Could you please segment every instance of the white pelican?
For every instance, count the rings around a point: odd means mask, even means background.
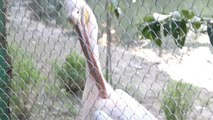
[[[65,7],[68,13],[68,19],[70,23],[74,25],[77,32],[79,36],[79,40],[84,54],[87,60],[87,69],[86,67],[87,75],[87,79],[86,81],[82,99],[82,107],[79,112],[78,116],[75,118],[78,120],[157,120],[150,112],[133,98],[123,91],[119,89],[113,90],[113,88],[105,81],[102,73],[100,64],[99,59],[99,54],[97,42],[98,32],[98,27],[97,22],[95,16],[90,8],[87,3],[83,0],[65,0]]]

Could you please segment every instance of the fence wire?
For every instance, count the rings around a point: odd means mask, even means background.
[[[106,0],[87,0],[96,17],[99,28],[98,34],[99,58],[105,78],[108,78],[108,83],[115,89],[122,89],[136,100],[155,116],[158,120],[184,120],[188,119],[199,120],[213,120],[213,78],[211,73],[213,70],[213,50],[207,32],[207,25],[205,20],[201,21],[199,29],[191,29],[187,22],[188,33],[178,37],[185,37],[185,42],[181,49],[171,34],[162,36],[155,35],[156,39],[152,39],[154,34],[163,34],[163,32],[155,33],[158,26],[153,28],[149,26],[147,31],[152,31],[150,39],[143,32],[138,25],[144,27],[154,21],[145,20],[143,19],[155,15],[168,15],[176,11],[189,10],[193,12],[197,19],[202,18],[211,19],[213,10],[212,9],[213,1],[209,0],[124,0],[113,3],[110,7],[106,7]],[[87,75],[86,70],[86,60],[81,49],[79,38],[72,25],[67,22],[67,13],[64,8],[64,0],[5,0],[7,8],[6,21],[6,39],[8,43],[8,52],[11,58],[13,69],[13,76],[11,79],[9,88],[10,92],[9,97],[9,104],[10,114],[5,114],[12,119],[46,120],[71,120],[76,118],[82,105],[81,101]],[[107,29],[111,34],[111,42],[107,41],[109,35]],[[159,22],[159,26],[164,26],[164,22]],[[182,27],[178,27],[179,30],[183,32]],[[161,40],[161,46],[156,41]],[[109,64],[106,66],[107,58]],[[161,27],[160,31],[166,28]],[[108,25],[109,19],[111,23]]]

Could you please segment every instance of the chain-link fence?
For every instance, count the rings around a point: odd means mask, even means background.
[[[213,0],[124,0],[120,1],[113,0],[108,2],[105,0],[86,0],[96,17],[99,29],[98,33],[99,59],[101,64],[104,77],[111,86],[115,89],[121,89],[127,93],[142,105],[159,120],[184,120],[188,119],[203,120],[213,120],[213,78],[211,73],[213,70],[213,52],[211,44],[211,24]],[[64,8],[64,0],[5,0],[7,10],[6,19],[6,27],[1,27],[6,29],[6,36],[4,37],[8,43],[7,52],[10,56],[13,70],[11,80],[3,81],[4,79],[1,74],[1,90],[0,94],[2,103],[0,103],[2,119],[9,119],[60,120],[62,119],[69,120],[75,119],[82,107],[82,96],[88,72],[86,68],[87,61],[81,49],[78,33],[73,29],[73,25],[69,24],[67,20],[67,12]],[[1,73],[8,73],[8,71],[2,71],[3,67],[12,68],[5,62],[4,54],[0,50],[1,58]],[[10,112],[4,112],[5,106],[7,110],[9,107]],[[114,105],[119,107],[119,102]],[[4,101],[4,97],[10,98]],[[5,85],[7,89],[4,92]],[[3,44],[1,39],[1,47]],[[132,104],[127,103],[127,106]]]

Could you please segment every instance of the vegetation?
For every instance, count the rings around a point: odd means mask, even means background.
[[[57,77],[59,77],[61,81],[61,87],[67,89],[65,90],[72,93],[76,93],[75,94],[82,91],[84,88],[86,76],[86,62],[84,58],[76,52],[74,50],[72,53],[67,56],[66,60],[61,67],[58,65],[55,66],[55,70],[57,74]]]
[[[134,38],[135,34],[139,32],[139,39],[148,39],[152,41],[161,48],[162,44],[162,37],[170,35],[175,39],[173,39],[176,44],[181,49],[185,44],[186,37],[188,32],[191,28],[196,30],[200,28],[203,23],[208,26],[207,32],[210,39],[211,44],[213,45],[212,25],[207,19],[195,15],[197,14],[192,10],[187,10],[188,6],[183,3],[177,11],[174,7],[165,6],[164,1],[158,2],[159,6],[155,6],[154,8],[149,11],[145,10],[143,5],[141,5],[140,1],[134,1],[124,2],[115,0],[111,0],[108,5],[108,12],[110,12],[111,16],[115,15],[118,19],[113,19],[109,27],[111,29],[116,29],[117,32],[122,32],[117,34],[120,38],[124,38],[123,32],[130,33],[126,36],[129,42],[125,41],[128,43],[133,40],[128,37]],[[30,7],[32,8],[34,15],[37,19],[41,20],[47,23],[52,23],[49,21],[55,21],[59,25],[65,25],[67,16],[63,8],[63,4],[64,0],[31,0]],[[106,12],[105,10],[103,14],[103,7],[107,1],[101,0],[97,4],[93,1],[88,0],[89,4],[93,8],[94,12],[97,16],[97,20],[99,16],[103,17]],[[200,2],[195,2],[197,3],[193,6],[195,10],[202,11],[204,16],[208,15],[209,19],[211,14],[211,13],[202,10],[201,8],[206,6],[200,6]],[[117,26],[116,28],[117,24],[113,22],[117,20],[126,31],[124,31]],[[147,5],[151,6],[146,8],[152,8],[154,3],[151,1],[147,1]],[[156,16],[156,12],[158,12],[157,15],[164,16],[163,20],[159,19],[159,16]],[[179,4],[180,0],[176,0],[171,2]],[[131,18],[133,23],[129,24],[129,21]],[[129,20],[127,20],[124,15],[128,16]],[[161,12],[161,7],[165,9]],[[100,29],[106,29],[101,27],[99,25]],[[162,28],[163,30],[163,34],[161,34]],[[209,4],[213,4],[211,1]],[[142,8],[140,9],[134,9],[136,8]],[[149,14],[143,14],[147,12]],[[142,15],[143,19],[140,19]],[[119,36],[120,33],[123,36]],[[127,40],[125,38],[121,40]],[[132,27],[128,26],[132,25]],[[109,18],[106,19],[109,20]],[[98,23],[101,24],[103,23]]]
[[[190,10],[183,10],[179,11],[175,11],[170,13],[162,13],[164,14],[155,13],[151,16],[147,16],[142,19],[136,26],[137,26],[139,31],[139,35],[141,35],[140,39],[147,39],[151,40],[157,45],[160,47],[162,46],[162,38],[166,36],[171,35],[172,36],[174,41],[177,46],[177,47],[182,48],[185,44],[186,37],[189,30],[190,29],[196,31],[200,28],[202,24],[206,24],[208,27],[207,32],[211,43],[213,46],[213,39],[212,30],[213,26],[209,19],[207,19],[196,16],[194,12]]]
[[[182,81],[176,82],[177,81],[173,81],[167,85],[167,88],[163,96],[163,100],[162,106],[166,119],[167,120],[186,120],[187,118],[187,116],[191,110],[191,108],[193,105],[194,100],[196,92],[196,88],[194,88],[191,84],[180,82]]]
[[[43,77],[42,77],[39,71],[36,67],[36,64],[30,57],[23,49],[12,46],[9,49],[9,53],[12,58],[13,72],[14,75],[13,76],[11,83],[11,98],[10,107],[13,114],[12,113],[12,118],[17,119],[27,119],[29,116],[30,115],[29,110],[27,107],[31,100],[30,99],[30,95],[36,95],[36,92],[34,88],[38,87],[39,82],[45,78]]]

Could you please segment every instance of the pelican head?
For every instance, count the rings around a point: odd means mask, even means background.
[[[67,11],[68,19],[71,24],[76,25],[77,25],[81,18],[82,12],[83,14],[82,10],[84,9],[82,9],[86,4],[84,0],[83,2],[80,0],[65,0],[65,4],[64,4]]]
[[[65,0],[65,7],[67,11],[68,15],[68,19],[70,23],[74,25],[76,31],[79,36],[80,43],[84,54],[87,60],[87,64],[89,69],[89,73],[93,78],[99,91],[99,96],[102,98],[107,98],[108,96],[106,92],[106,88],[104,82],[104,80],[99,63],[98,54],[97,40],[98,32],[98,27],[97,22],[95,16],[92,11],[89,7],[84,0]]]

